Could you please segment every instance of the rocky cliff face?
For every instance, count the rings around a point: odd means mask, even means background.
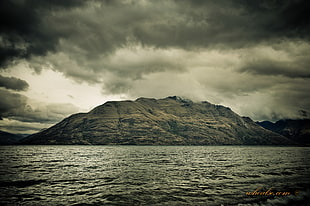
[[[274,123],[268,121],[258,122],[257,123],[263,127],[269,130],[282,135],[298,143],[310,145],[310,119],[302,119],[296,120],[287,119],[283,120],[280,120]]]
[[[29,136],[20,143],[25,144],[109,144],[132,145],[211,145],[254,144],[290,144],[293,142],[282,136],[274,133],[259,126],[249,118],[241,117],[226,107],[205,102],[197,103],[174,96],[161,99],[140,98],[134,101],[111,101],[97,107],[87,113],[74,114],[52,127],[36,134]]]

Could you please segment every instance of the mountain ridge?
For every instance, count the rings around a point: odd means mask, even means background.
[[[283,120],[279,120],[275,123],[268,121],[257,122],[259,125],[269,130],[284,136],[298,143],[303,144],[310,145],[310,119],[281,119]]]
[[[104,144],[113,145],[117,144],[122,145],[244,145],[293,144],[293,142],[282,136],[265,129],[259,126],[249,118],[245,117],[241,117],[229,108],[221,105],[215,105],[206,101],[197,103],[187,99],[176,96],[171,96],[163,99],[146,98],[142,97],[135,100],[113,101],[109,101],[96,107],[87,113],[79,113],[71,115],[52,127],[23,139],[20,144]]]
[[[18,141],[22,139],[23,137],[20,135],[13,134],[8,132],[2,131],[0,129],[0,145],[12,145],[18,143]]]

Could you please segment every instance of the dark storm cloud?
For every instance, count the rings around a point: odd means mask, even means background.
[[[1,117],[5,117],[7,113],[9,113],[12,111],[16,111],[20,109],[20,108],[24,108],[26,105],[27,98],[24,96],[16,93],[12,93],[12,92],[6,90],[0,89],[0,99],[1,97],[0,106],[0,115]]]
[[[55,52],[61,40],[64,39],[72,43],[76,49],[71,48],[72,55],[78,55],[80,51],[89,61],[98,58],[100,54],[111,52],[126,45],[130,42],[138,42],[144,45],[165,48],[171,47],[188,48],[200,48],[218,46],[223,47],[243,47],[250,44],[255,44],[261,41],[268,41],[281,38],[309,38],[309,24],[307,12],[309,8],[309,1],[247,1],[243,0],[229,1],[93,1],[50,1],[13,0],[9,1],[1,1],[0,5],[1,33],[0,64],[3,68],[7,62],[20,58],[27,58],[33,55],[44,56],[48,51]],[[97,69],[93,67],[88,69]]]
[[[263,24],[266,30],[271,32],[275,35],[284,34],[289,37],[296,37],[309,39],[310,25],[309,16],[310,2],[305,0],[290,0],[286,1],[276,0],[272,1],[268,0],[258,1],[252,1],[240,0],[241,3],[247,2],[246,7],[251,12],[259,13],[262,18],[264,14],[268,14],[267,19],[263,18],[265,23]]]
[[[1,75],[0,76],[0,87],[3,87],[7,89],[11,89],[13,90],[20,91],[27,90],[29,86],[29,85],[26,81],[13,77],[5,77]]]
[[[43,60],[37,65],[41,66],[49,61],[55,69],[78,81],[85,81],[91,83],[103,82],[106,92],[114,94],[125,92],[132,88],[133,82],[143,78],[148,75],[174,70],[176,74],[184,72],[184,66],[171,56],[164,58],[154,52],[150,52],[145,48],[152,48],[161,52],[173,49],[182,49],[199,52],[206,49],[215,49],[221,51],[228,49],[236,49],[252,47],[261,44],[272,44],[283,41],[295,40],[308,41],[309,24],[305,21],[295,24],[293,22],[306,16],[304,8],[309,6],[306,1],[263,1],[258,2],[238,1],[134,1],[90,2],[82,7],[65,11],[59,10],[55,11],[52,16],[47,14],[43,20],[48,27],[42,30],[62,35],[54,48],[59,52]],[[293,61],[289,64],[273,60],[269,68],[274,67],[273,74],[289,75],[291,73],[301,77],[307,76],[308,72],[301,66],[306,64],[307,55],[304,55],[305,59],[300,59],[294,67],[300,68],[296,73],[292,72]],[[240,69],[253,74],[262,73],[269,69],[263,68],[269,61],[258,58],[257,62],[248,62]],[[144,55],[129,56],[140,52],[133,49],[137,44]],[[119,50],[128,50],[119,56]],[[300,12],[295,12],[295,8],[300,8]],[[115,56],[121,57],[114,61]],[[131,62],[130,58],[137,59]]]
[[[309,1],[184,1],[175,1],[175,7],[170,10],[168,6],[159,11],[159,16],[163,18],[161,22],[158,18],[153,18],[146,24],[141,24],[133,28],[134,36],[142,42],[146,44],[154,45],[163,47],[172,46],[179,46],[184,48],[222,46],[225,47],[243,47],[252,44],[256,44],[262,41],[269,41],[281,38],[304,38],[309,39],[310,25],[308,19],[308,11],[310,7]]]
[[[195,0],[193,1],[189,0],[188,2],[196,8],[202,8],[206,6],[214,5],[221,8],[238,8],[240,12],[238,14],[243,18],[248,20],[244,21],[247,23],[246,27],[255,29],[257,32],[261,32],[267,35],[264,37],[281,35],[282,36],[293,37],[309,38],[310,24],[309,20],[309,16],[310,2],[305,0],[266,0],[254,1],[244,0],[222,1],[218,1],[216,2]],[[220,18],[219,22],[224,19]],[[216,17],[223,16],[221,14]],[[241,24],[238,23],[240,27]]]
[[[310,72],[309,68],[310,60],[309,56],[310,52],[310,46],[309,42],[305,41],[298,41],[292,42],[284,41],[281,43],[272,45],[268,48],[258,48],[254,51],[246,55],[245,59],[242,64],[245,64],[237,69],[242,72],[247,72],[256,75],[281,76],[291,78],[310,78]]]
[[[300,61],[292,62],[279,61],[269,60],[267,59],[265,60],[254,61],[249,63],[244,67],[240,69],[240,71],[244,71],[260,75],[279,75],[288,77],[293,78],[310,78],[310,71],[308,67],[309,64],[305,63],[310,63],[308,59],[303,62],[298,62]]]
[[[59,33],[53,29],[48,27],[42,20],[49,15],[55,10],[62,10],[69,9],[76,6],[80,6],[82,1],[77,0],[55,1],[50,0],[46,1],[34,0],[10,0],[6,1],[0,1],[0,68],[2,68],[12,61],[21,58],[27,58],[33,55],[44,55],[49,51],[54,51],[60,37],[64,36],[64,34]]]
[[[66,116],[73,113],[78,111],[78,108],[71,104],[45,104],[36,106],[33,110],[32,106],[28,103],[28,99],[26,96],[16,93],[11,92],[7,90],[0,89],[0,118],[7,118],[21,121],[26,122],[39,122],[54,123],[60,120]]]

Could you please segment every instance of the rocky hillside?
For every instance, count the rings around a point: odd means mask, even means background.
[[[280,120],[275,123],[269,122],[270,121],[257,122],[258,124],[267,129],[287,137],[288,138],[292,140],[301,144],[305,144],[310,145],[310,119],[303,119],[295,120],[287,119],[285,120]]]
[[[205,102],[196,103],[174,96],[161,99],[140,98],[134,101],[111,101],[97,107],[87,113],[81,113],[70,116],[54,126],[41,132],[32,135],[24,139],[20,144],[92,144],[147,145],[240,145],[246,144],[248,145],[269,144],[293,144],[290,140],[278,134],[274,133],[259,126],[249,118],[239,116],[230,109],[226,107]]]

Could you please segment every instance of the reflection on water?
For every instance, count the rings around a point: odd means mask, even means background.
[[[161,205],[306,205],[309,200],[310,171],[310,148],[304,147],[274,147],[252,146],[1,146],[0,151],[0,205],[7,205]],[[249,195],[245,193],[254,191],[260,188],[261,193],[271,188],[272,191],[288,192],[286,196],[264,195]]]

